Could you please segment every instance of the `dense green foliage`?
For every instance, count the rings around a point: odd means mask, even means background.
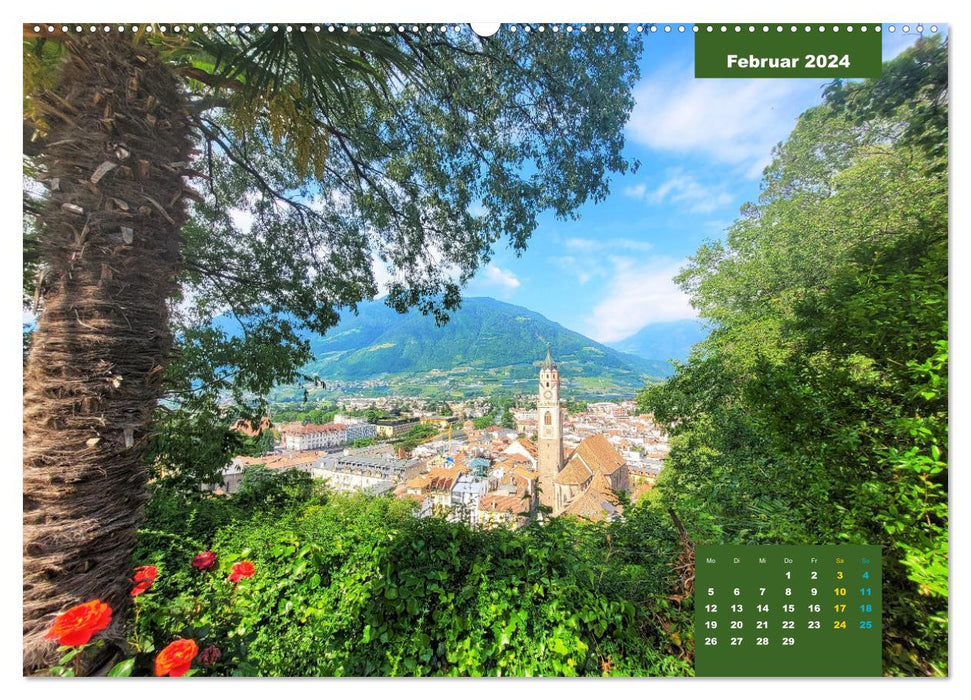
[[[511,408],[506,407],[502,414],[501,422],[501,426],[508,429],[513,430],[516,428],[516,423],[515,418],[512,413]]]
[[[475,429],[482,430],[495,424],[496,417],[494,413],[489,413],[480,417],[473,419],[473,425]]]
[[[588,409],[588,402],[574,399],[575,398],[567,398],[563,400],[563,407],[568,413],[573,414],[584,412]]]
[[[281,408],[275,407],[272,411],[273,420],[275,424],[295,422],[301,423],[305,422],[320,425],[331,422],[338,411],[336,406],[321,402],[316,405],[297,408]]]
[[[766,172],[760,203],[747,206],[723,243],[708,243],[697,252],[679,278],[694,304],[716,329],[666,385],[645,388],[639,403],[671,428],[672,450],[657,491],[680,511],[704,514],[705,524],[692,533],[701,542],[877,543],[884,548],[884,669],[891,674],[945,674],[948,662],[947,369],[947,48],[940,41],[923,40],[887,65],[879,80],[830,86],[823,104],[804,113]]]
[[[414,426],[403,436],[398,444],[404,450],[409,451],[421,443],[426,441],[439,433],[440,429],[435,424],[419,424]]]
[[[197,667],[200,673],[219,675],[690,675],[691,617],[671,566],[681,554],[678,536],[668,518],[643,505],[631,510],[625,523],[593,525],[565,519],[517,531],[473,529],[439,519],[414,519],[411,504],[396,499],[331,494],[298,473],[258,479],[231,500],[205,498],[163,489],[153,497],[134,563],[158,565],[160,574],[152,589],[138,598],[139,614],[130,638],[138,646],[136,674],[148,673],[153,652],[179,636],[198,640],[199,649],[214,643],[224,654],[214,668]],[[254,562],[256,575],[233,586],[226,578],[232,564],[245,559]],[[217,571],[194,571],[189,564],[194,555],[209,548],[219,555]]]
[[[369,408],[363,413],[368,422],[375,422],[378,420],[392,417],[388,412],[381,409]]]

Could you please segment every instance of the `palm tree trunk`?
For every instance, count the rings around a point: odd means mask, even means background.
[[[104,636],[120,642],[129,598],[132,549],[148,488],[143,452],[170,345],[167,303],[176,290],[175,278],[181,267],[180,227],[186,219],[181,171],[190,156],[191,140],[185,100],[176,77],[151,48],[119,36],[98,34],[69,38],[66,62],[56,87],[38,98],[48,128],[47,147],[38,160],[48,192],[39,223],[40,258],[46,267],[42,293],[43,304],[24,374],[24,455],[23,512],[24,534],[24,673],[49,665],[56,644],[42,639],[57,612],[96,597],[111,604],[115,618]]]

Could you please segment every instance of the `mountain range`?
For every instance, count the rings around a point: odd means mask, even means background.
[[[534,311],[486,297],[467,297],[445,325],[437,327],[434,318],[413,310],[400,315],[380,301],[362,303],[356,315],[348,313],[327,334],[309,336],[311,350],[316,359],[303,368],[306,373],[317,375],[328,387],[310,393],[391,393],[434,396],[482,395],[499,390],[515,393],[532,391],[538,369],[549,345],[564,384],[564,395],[582,398],[630,396],[648,381],[659,381],[673,372],[667,359],[684,357],[687,350],[679,345],[697,336],[687,327],[671,327],[675,340],[641,338],[630,347],[657,353],[650,357],[601,344],[548,319]],[[280,387],[276,399],[296,398],[297,392]]]
[[[709,332],[699,319],[684,319],[666,322],[659,322],[648,324],[635,334],[623,340],[609,344],[610,346],[622,352],[637,355],[644,358],[666,361],[675,360],[682,362],[687,359],[692,346],[706,338]]]

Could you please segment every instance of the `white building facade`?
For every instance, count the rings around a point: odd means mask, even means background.
[[[305,425],[297,424],[290,424],[280,428],[285,449],[295,451],[321,449],[343,445],[348,442],[348,432],[346,426],[331,423],[322,425],[309,424]]]

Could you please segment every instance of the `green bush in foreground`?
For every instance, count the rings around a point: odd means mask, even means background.
[[[222,652],[217,661],[197,670],[201,674],[289,676],[494,675],[691,675],[690,609],[675,591],[671,565],[681,553],[677,535],[668,522],[645,505],[631,509],[625,523],[592,524],[560,519],[516,532],[479,530],[441,520],[413,518],[410,503],[387,498],[336,495],[324,492],[255,510],[238,505],[246,500],[196,500],[160,491],[149,507],[149,524],[142,534],[135,560],[160,568],[154,587],[138,599],[139,611],[130,638],[138,648],[136,673],[150,674],[152,652],[176,638],[194,639],[200,649],[213,645]],[[199,571],[189,566],[193,556],[204,550],[215,551],[219,562],[213,570]],[[234,562],[252,560],[256,574],[232,584],[227,575]]]

